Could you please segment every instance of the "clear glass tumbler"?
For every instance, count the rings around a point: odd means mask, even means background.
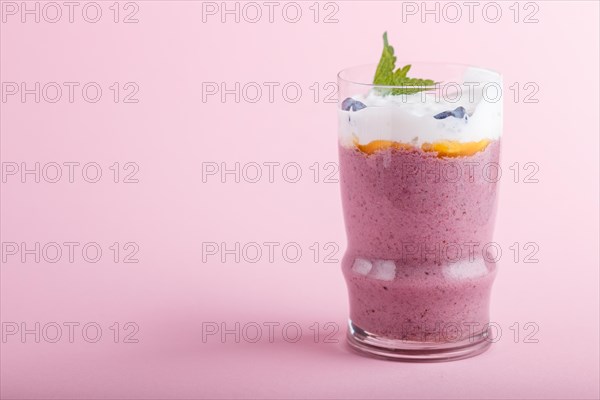
[[[339,152],[341,193],[348,243],[342,262],[342,268],[349,294],[350,310],[348,341],[353,348],[370,355],[401,360],[430,361],[466,358],[483,352],[490,346],[489,301],[499,255],[498,245],[492,241],[500,167],[498,163],[502,128],[502,78],[497,72],[471,66],[421,63],[412,65],[411,75],[434,80],[436,85],[421,88],[378,86],[372,84],[376,66],[370,65],[347,69],[339,72]]]

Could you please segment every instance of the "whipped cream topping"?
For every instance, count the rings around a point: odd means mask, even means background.
[[[414,146],[446,140],[462,142],[474,142],[486,139],[491,140],[499,139],[502,133],[502,81],[500,75],[477,68],[469,68],[464,75],[464,81],[460,83],[440,82],[440,88],[433,92],[423,92],[407,95],[383,95],[376,89],[372,89],[368,94],[351,96],[354,100],[362,102],[367,107],[354,111],[338,110],[340,143],[351,147],[356,139],[360,145],[376,140],[387,140],[413,144]],[[463,106],[467,114],[462,118],[451,116],[441,119],[433,118],[438,114],[458,108]]]

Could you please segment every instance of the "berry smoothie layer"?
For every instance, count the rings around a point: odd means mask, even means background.
[[[379,140],[363,145],[339,144],[341,190],[348,241],[348,246],[342,264],[350,296],[350,318],[355,325],[367,332],[392,339],[438,342],[449,342],[461,340],[480,332],[488,321],[489,296],[496,269],[491,257],[484,257],[485,244],[491,242],[496,204],[496,170],[499,154],[499,140],[458,143],[444,141],[416,146],[399,142]]]

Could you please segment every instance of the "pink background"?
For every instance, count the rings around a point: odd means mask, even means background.
[[[20,22],[18,16],[7,16],[1,27],[1,82],[99,82],[104,95],[97,104],[86,103],[77,93],[74,102],[20,102],[16,95],[1,104],[1,157],[3,163],[96,162],[102,166],[102,180],[92,185],[77,175],[73,184],[65,176],[56,184],[9,176],[1,187],[1,242],[98,242],[104,253],[99,263],[84,262],[79,252],[72,264],[64,257],[56,264],[11,256],[1,266],[1,322],[34,323],[96,322],[104,332],[98,343],[86,343],[78,330],[72,344],[64,332],[58,343],[11,335],[1,345],[1,398],[599,398],[598,264],[598,47],[598,2],[538,1],[537,23],[514,23],[511,2],[500,2],[503,13],[499,23],[485,22],[478,7],[471,24],[465,15],[457,24],[412,16],[402,23],[402,2],[337,1],[339,23],[313,23],[310,1],[300,3],[304,15],[297,24],[287,23],[276,10],[275,22],[221,22],[215,15],[202,22],[202,2],[139,1],[138,24],[113,23],[110,2],[100,2],[104,13],[98,24],[86,23],[77,12],[74,23]],[[504,250],[492,298],[492,318],[502,329],[503,336],[486,354],[454,363],[420,364],[393,363],[356,356],[345,345],[346,291],[339,264],[314,261],[311,243],[338,243],[337,259],[344,253],[345,237],[337,183],[315,182],[309,165],[337,161],[335,104],[314,101],[309,86],[334,81],[338,69],[378,61],[381,35],[386,28],[401,60],[448,61],[480,65],[503,71],[506,89],[501,192],[495,237]],[[304,93],[297,103],[286,102],[277,91],[273,102],[219,101],[217,95],[202,103],[202,82],[226,82],[231,86],[236,82],[298,82]],[[288,183],[278,174],[271,184],[265,175],[259,183],[221,181],[215,175],[202,182],[202,163],[298,162],[304,174],[298,183]],[[265,253],[258,263],[202,256],[202,242],[270,242],[298,242],[304,253],[299,263],[286,262],[278,252],[272,264]],[[296,322],[304,331],[300,341],[289,344],[277,330],[273,344],[264,337],[256,343],[211,337],[202,341],[203,322],[234,323]],[[114,82],[136,82],[140,88],[136,104],[113,103],[109,86]],[[113,183],[110,167],[114,162],[139,164],[138,183]],[[114,263],[109,245],[137,242],[139,263]],[[515,102],[508,87],[516,82],[538,84],[537,103]],[[536,162],[538,183],[514,182],[509,165]],[[515,262],[509,245],[536,242],[538,263]],[[338,324],[337,343],[324,343],[325,329],[315,344],[310,325]],[[125,322],[138,324],[137,343],[123,343]],[[537,343],[524,343],[526,322],[538,324]],[[110,325],[121,323],[120,343],[114,343]],[[509,326],[520,323],[518,343]],[[531,11],[521,6],[520,19]]]

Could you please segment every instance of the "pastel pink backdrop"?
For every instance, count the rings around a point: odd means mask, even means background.
[[[202,2],[139,1],[138,24],[113,23],[108,3],[101,2],[104,13],[98,24],[85,23],[77,13],[75,23],[21,23],[13,16],[0,26],[1,81],[6,82],[99,82],[104,90],[101,102],[21,103],[13,98],[1,104],[1,157],[3,162],[98,162],[104,175],[97,185],[84,182],[24,183],[11,176],[1,189],[1,242],[99,242],[105,252],[100,262],[48,263],[11,257],[1,267],[1,322],[33,323],[96,322],[103,328],[103,338],[94,345],[77,336],[72,344],[64,337],[57,343],[9,336],[1,346],[1,398],[595,398],[599,397],[598,212],[598,11],[598,2],[539,1],[538,24],[513,23],[509,3],[501,2],[504,17],[496,24],[488,23],[477,13],[475,23],[421,22],[417,15],[402,23],[401,2],[339,1],[338,23],[313,23],[309,3],[301,3],[304,15],[298,24],[287,23],[277,13],[275,23],[220,22],[216,16],[202,23]],[[337,183],[313,183],[309,165],[337,161],[335,104],[313,101],[309,86],[331,82],[341,68],[378,60],[382,32],[387,29],[400,59],[468,63],[503,71],[506,91],[502,165],[504,169],[495,237],[505,250],[492,297],[492,319],[502,327],[504,336],[485,355],[453,363],[419,364],[392,363],[356,356],[345,347],[346,289],[338,264],[312,260],[311,243],[340,243],[337,259],[343,254],[345,238]],[[222,183],[215,176],[202,183],[202,162],[298,162],[303,168],[300,183],[286,183],[279,174],[275,183]],[[298,82],[304,90],[301,100],[293,105],[277,95],[273,103],[221,102],[214,96],[202,103],[202,82]],[[299,242],[304,252],[300,263],[290,263],[277,256],[276,262],[221,262],[215,256],[202,263],[202,242],[269,242]],[[297,322],[305,333],[298,343],[287,343],[280,335],[254,343],[202,339],[203,321],[234,323]],[[113,103],[108,86],[117,81],[139,84],[138,104]],[[109,166],[115,162],[137,162],[139,184],[113,183]],[[537,162],[539,184],[513,183],[508,167],[516,163]],[[114,263],[108,247],[114,242],[139,244],[138,264]],[[515,263],[508,248],[514,242],[539,244],[538,264]],[[513,102],[508,86],[516,82],[536,82],[538,104]],[[132,321],[139,325],[138,343],[114,343],[110,325]],[[309,327],[316,322],[338,324],[337,343],[314,343]],[[538,343],[523,343],[523,323],[536,322]],[[510,325],[521,323],[521,338],[515,344]]]

